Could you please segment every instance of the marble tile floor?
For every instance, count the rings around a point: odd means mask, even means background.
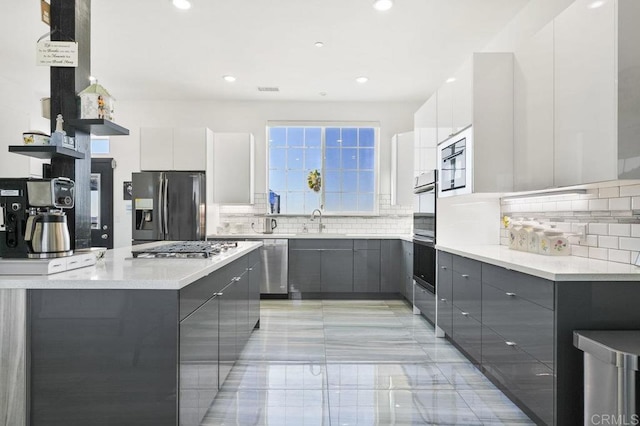
[[[414,315],[405,301],[303,300],[261,300],[261,328],[254,331],[249,341],[203,421],[202,426],[244,425],[326,425],[339,426],[362,425],[534,425],[532,421],[492,384],[447,341],[435,337],[433,327],[420,316]]]

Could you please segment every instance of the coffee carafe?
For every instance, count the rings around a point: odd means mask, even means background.
[[[28,258],[46,258],[67,256],[72,254],[70,237],[67,225],[67,218],[63,210],[74,208],[74,193],[75,185],[73,181],[67,178],[56,178],[48,180],[35,180],[27,182],[27,190],[28,202],[30,209],[25,231],[25,237],[29,250]]]

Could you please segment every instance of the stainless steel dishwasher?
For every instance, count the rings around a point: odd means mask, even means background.
[[[261,285],[261,296],[279,298],[286,298],[288,294],[288,239],[264,239],[261,250],[263,273],[264,278]]]

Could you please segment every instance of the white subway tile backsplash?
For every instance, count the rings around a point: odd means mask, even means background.
[[[580,246],[576,245],[572,245],[571,248],[571,254],[575,256],[584,257],[589,257],[589,247]]]
[[[598,247],[604,248],[617,249],[618,249],[618,237],[614,236],[599,236],[598,239]]]
[[[608,224],[604,223],[590,223],[588,227],[588,234],[604,235],[608,235]]]
[[[589,250],[589,258],[604,260],[608,260],[608,250],[604,248],[596,248],[590,247]]]
[[[602,188],[599,189],[599,198],[616,198],[620,196],[620,194],[619,187],[615,186],[614,187],[610,187]]]
[[[556,207],[558,211],[568,211],[573,210],[572,207],[572,201],[559,201],[556,203]]]
[[[546,202],[542,204],[542,211],[557,211],[557,203],[555,202]]]
[[[627,250],[640,251],[640,238],[624,237],[620,237],[619,240],[619,248],[625,250]]]
[[[610,249],[608,253],[608,260],[610,261],[624,263],[630,263],[631,256],[630,255],[631,251]]]
[[[640,196],[635,196],[633,197],[632,198],[632,207],[630,207],[634,210],[640,210]]]
[[[609,201],[609,210],[616,211],[626,210],[630,210],[631,208],[631,198],[629,197],[624,197],[620,198],[610,198]]]
[[[631,236],[634,237],[640,237],[640,224],[631,224]]]
[[[620,196],[640,196],[640,185],[626,185],[620,187]]]
[[[598,236],[596,235],[587,235],[582,245],[585,245],[591,247],[597,247],[598,245]]]
[[[570,210],[574,211],[584,211],[589,210],[589,200],[573,200],[575,201],[571,201],[571,206]]]
[[[608,210],[608,199],[594,199],[588,201],[588,209],[591,211],[599,211]]]
[[[609,224],[608,234],[611,235],[616,236],[629,237],[631,234],[631,225],[629,224],[616,224],[613,223]]]

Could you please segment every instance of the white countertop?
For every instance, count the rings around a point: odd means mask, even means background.
[[[213,240],[218,239],[276,239],[398,239],[411,242],[413,241],[413,234],[354,234],[347,233],[345,234],[308,232],[310,233],[299,233],[295,234],[277,233],[268,234],[260,233],[236,234],[216,234],[208,235],[207,239]]]
[[[99,260],[96,265],[61,273],[43,276],[32,275],[6,276],[0,276],[0,289],[136,289],[159,290],[178,290],[234,261],[261,246],[263,242],[239,242],[238,247],[227,251],[208,259],[154,259],[132,258],[131,247],[107,250],[103,260]],[[136,248],[164,244],[168,241],[162,241],[136,246]]]
[[[640,281],[640,267],[633,265],[572,256],[548,256],[512,250],[505,246],[495,245],[485,245],[457,247],[453,246],[436,245],[436,249],[513,270],[555,281]]]

